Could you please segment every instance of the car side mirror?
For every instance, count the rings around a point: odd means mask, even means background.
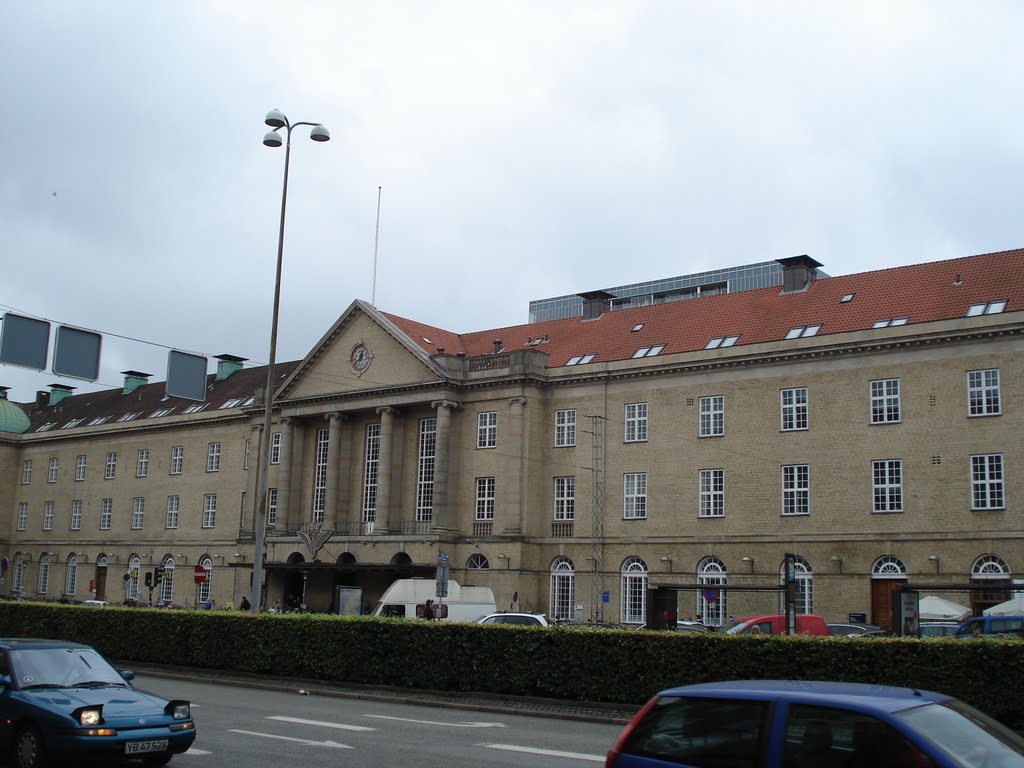
[[[123,679],[130,682],[135,678],[135,672],[128,670],[123,670],[119,672]]]

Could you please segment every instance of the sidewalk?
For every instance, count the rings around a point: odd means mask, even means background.
[[[626,725],[640,707],[592,702],[574,702],[543,698],[508,696],[480,693],[456,693],[340,684],[299,678],[284,678],[201,669],[116,662],[115,667],[119,669],[132,669],[136,674],[175,680],[196,681],[308,695],[410,704],[482,712],[548,717],[569,720]]]

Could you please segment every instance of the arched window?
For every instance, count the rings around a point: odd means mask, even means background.
[[[21,553],[17,553],[14,559],[14,565],[12,579],[11,590],[12,594],[18,594],[20,595],[24,593],[25,556]]]
[[[973,590],[970,595],[972,613],[979,616],[988,608],[1011,599],[1012,594],[1009,588],[1011,584],[1011,571],[1006,562],[999,556],[992,554],[987,554],[977,558],[971,566],[971,580],[986,588]]]
[[[907,568],[903,561],[894,556],[888,555],[878,558],[875,562],[872,569],[872,579],[905,579],[908,573]]]
[[[104,554],[100,554],[96,560],[96,568],[106,568],[108,565],[108,557]]]
[[[621,623],[642,623],[646,621],[646,598],[648,579],[648,569],[644,561],[638,557],[630,557],[623,562],[621,570]]]
[[[475,553],[470,556],[467,562],[467,570],[485,570],[489,569],[489,562],[486,556],[480,553]]]
[[[50,563],[49,555],[44,554],[40,557],[38,570],[37,591],[40,594],[47,594]]]
[[[1010,569],[1004,560],[996,555],[989,554],[980,557],[973,563],[971,574],[972,579],[1006,579],[1010,577]]]
[[[709,626],[722,626],[727,613],[725,593],[723,589],[727,582],[727,571],[723,562],[718,557],[710,556],[700,562],[697,569],[697,582],[701,585],[708,585],[699,594],[697,604],[697,611],[701,622]]]
[[[71,554],[67,557],[66,572],[66,577],[64,589],[64,595],[68,596],[72,596],[76,594],[78,561],[77,555]]]
[[[164,568],[158,599],[159,603],[164,604],[168,604],[172,603],[175,562],[173,557],[169,555],[164,559],[162,566]]]
[[[813,606],[813,572],[809,563],[803,558],[798,556],[795,560],[796,590],[796,614],[809,614],[814,613]],[[786,567],[784,560],[779,571],[781,587],[785,585]],[[785,595],[783,592],[780,596],[780,612],[785,612]]]
[[[574,592],[574,568],[570,559],[560,556],[553,561],[550,574],[550,608],[549,615],[554,620],[567,620],[573,618]]]
[[[211,594],[213,571],[213,566],[211,557],[207,555],[203,555],[199,561],[199,565],[206,570],[206,578],[199,586],[197,594],[197,602],[200,606],[211,599]]]
[[[141,565],[141,561],[138,555],[130,555],[128,563],[128,572],[129,578],[127,582],[127,592],[126,597],[130,600],[138,600],[140,596],[139,589],[139,585]]]

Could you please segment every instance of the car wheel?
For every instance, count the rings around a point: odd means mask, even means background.
[[[43,768],[45,761],[44,747],[41,736],[37,728],[29,723],[19,728],[14,742],[13,759],[13,768]]]

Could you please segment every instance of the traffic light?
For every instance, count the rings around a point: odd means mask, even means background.
[[[144,578],[144,583],[146,587],[152,589],[153,587],[153,575],[151,571],[146,571]]]
[[[164,576],[164,567],[160,566],[156,566],[154,570],[153,582],[154,586],[161,584]]]

